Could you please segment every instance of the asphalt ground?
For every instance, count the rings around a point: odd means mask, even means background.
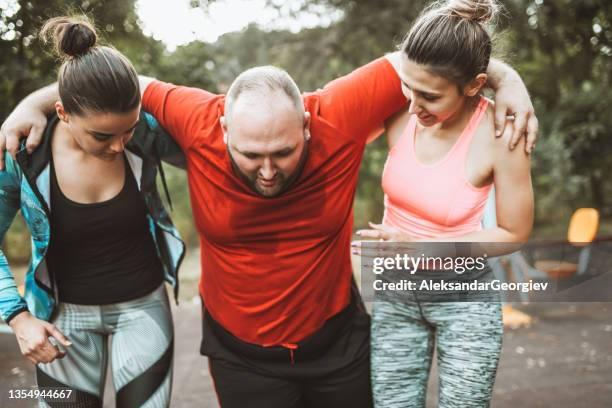
[[[505,330],[503,348],[491,407],[510,408],[518,407],[595,408],[612,407],[612,303],[562,303],[544,302],[516,307],[535,318],[529,327]],[[175,350],[172,407],[186,408],[218,407],[206,357],[199,356],[199,343],[201,335],[200,308],[197,302],[197,281],[198,277],[197,252],[193,252],[187,260],[182,271],[182,300],[180,306],[174,306]],[[35,386],[34,367],[20,353],[14,336],[9,333],[0,333],[0,407],[37,407],[36,401],[10,399],[9,390],[30,389]],[[435,407],[437,400],[436,368],[434,363],[428,394],[428,407]],[[104,407],[114,407],[112,382],[109,378],[107,382]],[[610,291],[610,286],[602,290]]]
[[[495,387],[492,407],[533,407],[602,408],[612,406],[612,303],[547,303],[520,307],[536,319],[530,327],[505,331],[502,355]],[[208,370],[207,360],[198,353],[200,335],[199,306],[185,303],[174,309],[174,318],[176,338],[172,406],[188,408],[194,407],[217,407],[216,397]],[[35,385],[34,368],[19,352],[15,338],[12,334],[0,334],[0,407],[36,407],[35,400],[9,400],[9,390],[28,389]],[[437,387],[434,367],[428,392],[428,407],[435,407]],[[114,407],[111,381],[107,382],[105,407]]]

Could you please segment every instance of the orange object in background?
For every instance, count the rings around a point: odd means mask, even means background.
[[[593,208],[579,208],[573,213],[568,227],[567,240],[570,244],[576,247],[584,247],[581,251],[578,263],[554,260],[543,260],[535,262],[535,268],[546,273],[551,278],[567,278],[577,273],[581,268],[585,268],[588,262],[589,250],[589,245],[595,240],[599,226],[599,212]]]
[[[599,226],[599,212],[593,208],[579,208],[572,215],[568,229],[567,241],[576,246],[583,246],[589,244],[595,239]]]
[[[515,308],[508,304],[507,304],[502,307],[503,319],[503,324],[505,328],[516,329],[523,327],[529,327],[534,321],[533,317]]]

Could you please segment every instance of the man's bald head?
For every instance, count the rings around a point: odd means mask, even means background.
[[[270,66],[251,68],[238,76],[228,91],[225,101],[225,113],[220,119],[230,158],[235,170],[248,185],[259,194],[266,197],[274,197],[287,190],[300,174],[306,160],[307,142],[310,138],[310,113],[305,111],[302,97],[296,84],[284,70]]]
[[[297,85],[287,72],[279,68],[272,66],[261,66],[249,69],[240,74],[234,81],[227,92],[225,100],[225,119],[228,124],[232,119],[232,114],[237,101],[241,98],[248,99],[248,102],[261,105],[272,105],[279,100],[279,96],[286,96],[289,102],[295,109],[299,120],[302,121],[304,117],[304,108],[302,96]]]

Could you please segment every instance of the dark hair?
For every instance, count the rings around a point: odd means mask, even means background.
[[[480,73],[486,73],[492,50],[492,41],[485,25],[494,18],[499,8],[495,0],[450,0],[448,1],[435,3],[424,11],[414,24],[404,40],[401,49],[410,60],[426,66],[429,71],[453,81],[461,87],[466,85]]]
[[[96,45],[97,35],[93,26],[86,17],[63,17],[53,18],[45,22],[39,35],[45,43],[52,38],[55,52],[63,62],[59,70],[58,81],[60,98],[66,112],[82,116],[86,111],[95,112],[102,112],[125,113],[137,108],[140,102],[140,92],[138,76],[134,68],[127,58],[114,48]]]

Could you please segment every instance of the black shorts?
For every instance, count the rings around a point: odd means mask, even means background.
[[[294,352],[282,347],[262,347],[241,341],[225,330],[203,310],[203,335],[200,353],[208,356],[210,370],[221,408],[310,408],[342,407],[367,408],[373,407],[370,376],[370,317],[360,305],[360,300],[356,300],[335,316],[329,319],[321,329],[300,343]]]

